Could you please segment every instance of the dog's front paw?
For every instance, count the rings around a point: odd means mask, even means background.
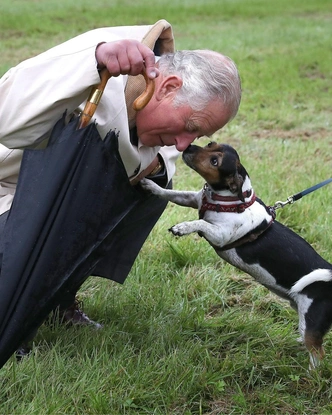
[[[181,236],[186,235],[192,232],[191,226],[190,222],[185,222],[175,225],[168,230],[173,233],[173,235],[177,236]]]
[[[151,180],[144,178],[140,181],[140,183],[141,187],[146,191],[159,196],[161,188],[155,183]]]

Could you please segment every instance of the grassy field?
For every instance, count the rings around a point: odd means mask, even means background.
[[[297,341],[297,316],[287,303],[280,300],[247,276],[220,260],[206,242],[197,236],[174,238],[166,230],[181,220],[196,218],[196,211],[169,205],[144,246],[124,286],[97,278],[90,278],[80,292],[87,314],[105,325],[103,330],[42,327],[35,340],[34,354],[17,365],[13,357],[0,371],[0,414],[9,415],[69,414],[154,415],[279,414],[313,414],[326,415],[332,413],[332,333],[325,336],[326,358],[318,372],[308,372],[308,354]],[[173,24],[177,48],[207,48],[221,51],[234,59],[240,70],[243,86],[243,98],[238,116],[213,138],[217,141],[230,143],[237,149],[251,177],[257,194],[270,205],[331,176],[332,142],[331,110],[332,78],[332,3],[328,0],[186,0],[180,1],[88,0],[2,0],[0,4],[0,74],[19,62],[77,34],[99,26],[147,24],[164,17]],[[332,261],[331,218],[331,184],[279,212],[278,219],[306,238],[327,260]],[[174,183],[174,188],[199,189],[204,182],[179,161]],[[197,144],[208,142],[202,138]]]

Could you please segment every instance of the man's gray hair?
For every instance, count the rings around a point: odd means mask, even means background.
[[[174,101],[174,106],[188,105],[195,111],[199,111],[205,108],[210,101],[218,100],[226,106],[229,111],[230,120],[236,115],[240,104],[241,96],[241,83],[238,71],[234,62],[228,57],[216,52],[208,50],[181,50],[174,53],[165,54],[161,56],[158,62],[159,69],[166,76],[172,74],[179,75],[182,79],[183,83],[182,87],[177,94]]]

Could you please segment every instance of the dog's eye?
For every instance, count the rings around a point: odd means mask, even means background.
[[[218,166],[218,158],[216,157],[212,157],[210,160],[211,165],[216,166],[214,167]]]

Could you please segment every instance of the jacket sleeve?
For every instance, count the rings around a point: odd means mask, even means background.
[[[95,57],[95,49],[98,43],[105,41],[112,41],[123,38],[132,38],[141,39],[143,34],[148,30],[149,26],[105,28],[90,31],[74,38],[47,51],[23,62],[8,71],[0,80],[0,94],[2,102],[0,108],[0,143],[10,149],[22,149],[36,145],[44,139],[48,138],[55,123],[65,111],[72,113],[84,102],[90,91],[92,85],[98,84],[100,80]],[[161,148],[160,152],[164,160],[169,182],[175,171],[175,161],[178,155],[177,151],[171,148]]]
[[[10,148],[22,148],[33,145],[48,136],[53,125],[62,115],[64,111],[73,112],[88,96],[91,86],[100,82],[95,55],[95,49],[99,42],[112,41],[130,37],[140,39],[144,33],[148,30],[149,26],[130,27],[103,28],[92,30],[67,41],[43,53],[21,63],[7,72],[0,80],[0,94],[1,98],[0,115],[0,143]]]
[[[58,47],[51,53],[45,53],[25,61],[8,71],[0,80],[0,95],[2,99],[0,110],[0,143],[9,148],[22,148],[34,145],[49,135],[50,130],[54,124],[61,116],[65,110],[72,112],[86,97],[91,86],[99,81],[99,76],[96,66],[94,51],[95,44],[77,50]]]

